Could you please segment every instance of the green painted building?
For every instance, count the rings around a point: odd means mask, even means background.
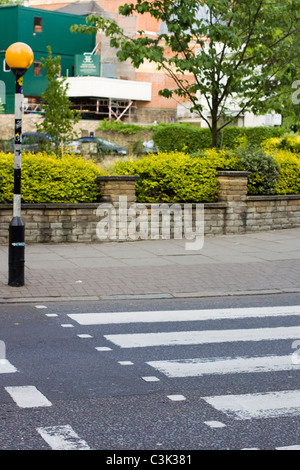
[[[46,71],[41,68],[41,57],[47,58],[47,47],[51,46],[53,56],[59,55],[61,59],[61,76],[74,76],[75,64],[75,56],[92,52],[95,46],[95,36],[71,33],[69,28],[74,24],[85,24],[85,16],[45,10],[15,5],[0,6],[0,96],[6,114],[14,114],[14,103],[15,81],[13,73],[4,71],[5,54],[6,50],[13,42],[24,42],[32,48],[34,55],[34,61],[24,77],[23,93],[29,103],[38,103],[41,94],[47,86]]]

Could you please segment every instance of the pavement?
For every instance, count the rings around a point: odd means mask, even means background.
[[[25,285],[20,287],[8,287],[8,247],[0,244],[0,303],[107,300],[120,299],[182,298],[289,293],[300,293],[300,228],[263,232],[249,233],[240,235],[206,236],[202,250],[186,251],[185,240],[143,240],[131,242],[101,242],[93,244],[28,244],[25,249]]]

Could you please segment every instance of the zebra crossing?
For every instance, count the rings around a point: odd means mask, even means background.
[[[106,326],[119,324],[130,325],[131,333],[108,333],[103,336],[112,347],[98,347],[97,350],[108,351],[114,347],[126,350],[139,351],[144,348],[162,348],[193,345],[213,345],[218,353],[215,357],[197,357],[187,358],[150,360],[145,363],[168,378],[188,378],[218,376],[223,377],[230,374],[257,374],[287,371],[299,371],[300,361],[296,359],[292,346],[300,337],[300,306],[293,306],[254,308],[240,308],[205,310],[150,311],[111,313],[83,313],[69,314],[68,317],[82,326]],[[298,390],[275,390],[259,393],[227,394],[219,395],[217,389],[214,396],[201,396],[202,400],[227,416],[236,420],[293,416],[300,416],[300,389]],[[260,342],[275,342],[277,341],[288,341],[289,354],[222,356],[222,346],[227,343],[245,343],[254,345]],[[206,329],[200,327],[203,322],[218,320],[262,320],[283,320],[289,318],[293,326],[261,326],[257,328]],[[150,332],[134,332],[133,326],[159,323],[162,331]],[[166,323],[177,325],[181,322],[185,325],[185,329],[174,328],[174,331],[163,331]],[[187,329],[187,322],[195,322],[195,329]],[[153,376],[149,376],[148,381],[160,380]],[[184,395],[177,395],[177,400],[184,399]]]
[[[148,351],[141,356],[146,371],[150,367],[157,375],[142,375],[140,379],[150,383],[161,380],[156,376],[161,374],[168,381],[176,380],[176,393],[166,395],[173,402],[186,402],[184,381],[200,378],[239,376],[241,374],[271,374],[285,372],[298,372],[300,368],[300,325],[300,305],[280,307],[183,310],[165,311],[147,311],[76,313],[63,314],[73,323],[62,323],[61,327],[75,328],[77,337],[85,341],[93,340],[94,354],[108,354],[113,351],[119,365],[135,367],[135,362],[141,362],[140,351]],[[249,389],[240,393],[236,390],[226,393],[215,388],[214,393],[204,394],[199,390],[199,400],[211,408],[211,419],[203,422],[212,429],[226,429],[226,425],[220,419],[221,415],[234,422],[280,418],[300,418],[300,389],[290,389],[287,382],[284,390],[252,390],[249,380]],[[55,426],[41,426],[35,431],[52,450],[89,450],[89,446],[69,424]],[[3,387],[16,406],[23,409],[44,407],[50,410],[53,405],[47,397],[33,385]],[[10,374],[18,372],[17,368],[6,359],[0,359],[0,374]],[[275,354],[254,354],[257,345],[262,343],[274,345]],[[293,441],[285,446],[278,444],[277,450],[300,450],[300,443]],[[245,344],[244,352],[235,353],[234,345]],[[275,346],[278,341],[287,346],[279,351]],[[186,351],[197,351],[197,355],[187,358]],[[124,360],[124,353],[130,351],[130,360]],[[207,354],[207,345],[216,354]],[[171,360],[167,352],[173,349]],[[59,315],[46,313],[49,318]],[[155,360],[150,354],[155,349]],[[182,378],[182,391],[178,388]],[[84,326],[84,332],[77,331]],[[101,346],[94,343],[101,340]],[[186,356],[180,357],[184,350]],[[241,322],[246,322],[243,327]]]

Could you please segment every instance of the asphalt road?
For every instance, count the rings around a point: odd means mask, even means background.
[[[190,464],[189,451],[209,450],[274,449],[300,447],[299,425],[300,419],[298,350],[300,346],[300,330],[298,334],[300,311],[300,294],[295,294],[195,299],[69,303],[21,304],[0,304],[0,422],[0,450],[86,449],[110,451],[104,458],[121,458],[123,451],[131,451],[132,456],[139,456],[138,451],[149,451],[148,464]],[[182,461],[150,461],[152,455],[159,455],[164,451],[175,456],[181,455]],[[103,316],[92,316],[89,324],[83,324],[83,319],[88,320],[90,313],[106,313],[107,322],[103,324]],[[142,461],[105,462],[141,467]],[[122,314],[123,322],[113,320],[112,312]],[[286,306],[299,306],[297,312],[286,310]],[[285,358],[286,364],[279,368],[278,359]],[[175,373],[162,367],[172,367],[176,361]],[[240,309],[255,308],[251,314]],[[281,307],[269,312],[264,307]],[[188,370],[190,366],[198,371],[195,375]],[[268,403],[269,408],[263,412],[264,401]],[[241,358],[247,362],[243,371]],[[165,313],[170,312],[171,318],[164,318]],[[234,399],[231,409],[228,397]],[[266,358],[270,358],[271,365],[267,366]],[[147,322],[138,321],[143,315]],[[199,361],[202,368],[201,376],[198,367]],[[224,319],[224,308],[228,312]]]

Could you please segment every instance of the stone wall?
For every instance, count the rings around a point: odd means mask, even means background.
[[[0,114],[0,140],[6,140],[12,138],[14,135],[14,115]],[[42,117],[37,114],[25,114],[22,118],[22,133],[31,132],[36,132],[36,124],[42,122]],[[99,126],[99,121],[95,120],[81,120],[74,126],[74,130],[78,133],[79,138],[82,132],[84,133],[95,132],[97,127]]]
[[[26,232],[26,243],[43,243],[50,242],[55,243],[84,242],[88,243],[101,242],[99,235],[99,223],[104,221],[112,211],[116,217],[116,222],[115,226],[117,237],[108,237],[107,240],[132,240],[127,230],[132,218],[127,209],[132,208],[136,209],[138,215],[150,220],[154,212],[162,208],[162,205],[148,204],[136,204],[135,184],[138,177],[125,176],[98,177],[99,191],[101,195],[101,203],[55,204],[22,204],[22,218],[25,224]],[[204,208],[204,235],[237,234],[254,231],[279,229],[300,227],[300,195],[270,196],[247,196],[247,172],[223,171],[218,173],[219,193],[219,201],[215,203],[206,203],[200,206]],[[12,216],[12,204],[0,204],[0,244],[8,244],[8,229]],[[167,227],[161,216],[159,222],[159,237]],[[170,238],[174,237],[175,229],[174,217],[171,217]],[[194,226],[197,221],[196,204],[192,204]],[[183,214],[185,205],[179,204],[177,208]],[[152,237],[149,224],[148,238]]]
[[[300,227],[300,195],[281,195],[279,196],[248,196],[247,201],[247,231],[271,230]]]

